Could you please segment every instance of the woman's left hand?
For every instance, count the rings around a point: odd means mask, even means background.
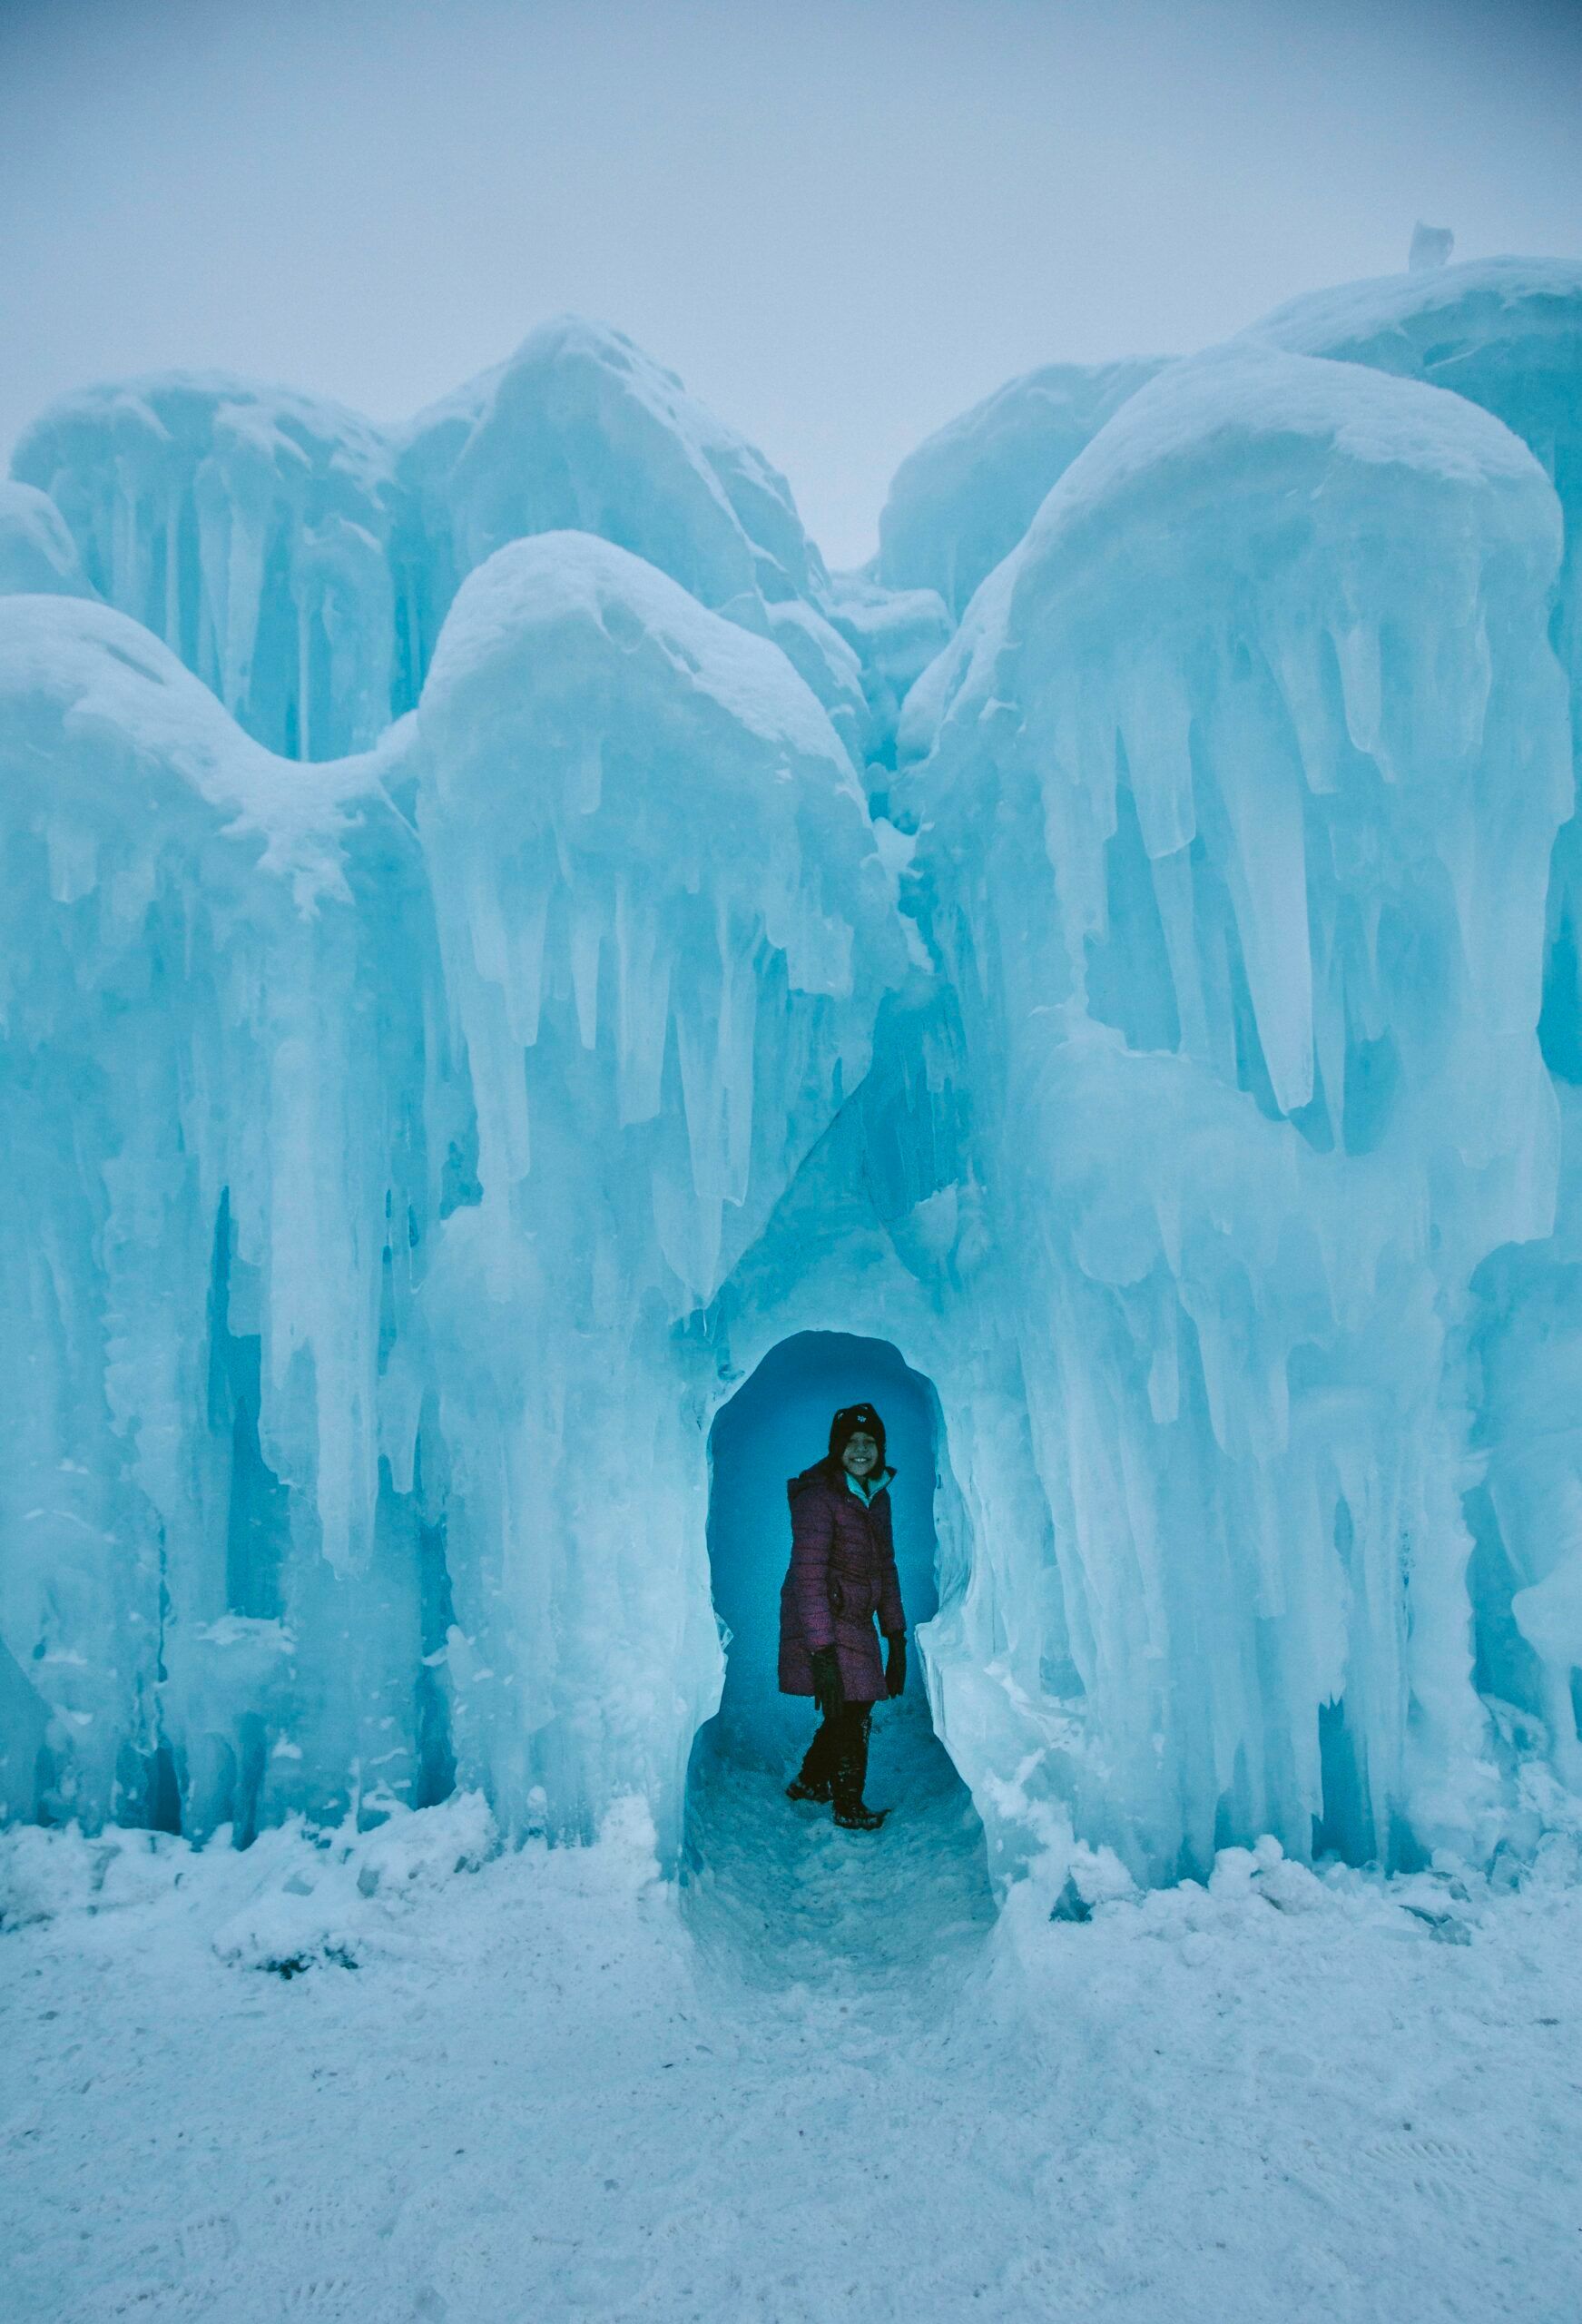
[[[889,1634],[886,1674],[887,1695],[891,1699],[899,1697],[905,1689],[907,1671],[907,1643],[904,1632]]]

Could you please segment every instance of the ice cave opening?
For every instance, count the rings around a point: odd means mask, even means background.
[[[773,1346],[715,1417],[711,1435],[708,1541],[713,1603],[726,1650],[726,1673],[719,1709],[694,1737],[686,1790],[681,1887],[689,1918],[700,1940],[723,1939],[771,1975],[820,1975],[832,1955],[882,1975],[968,1947],[994,1918],[984,1830],[969,1793],[934,1730],[919,1631],[938,1605],[935,1501],[946,1449],[934,1386],[885,1341],[823,1330],[800,1332]],[[811,1701],[778,1692],[779,1597],[791,1551],[786,1482],[825,1453],[832,1413],[859,1400],[872,1403],[885,1423],[898,1568],[911,1646],[906,1694],[875,1709],[866,1797],[892,1813],[879,1835],[858,1837],[835,1829],[827,1808],[791,1805],[783,1791],[815,1729]]]

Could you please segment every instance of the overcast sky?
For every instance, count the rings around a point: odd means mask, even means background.
[[[86,381],[169,366],[221,366],[324,392],[381,419],[404,416],[504,355],[542,318],[572,308],[624,328],[787,472],[808,526],[837,566],[868,555],[889,473],[914,442],[1008,377],[1042,361],[1183,350],[1214,340],[1300,290],[1401,267],[1416,218],[1454,227],[1459,257],[1513,251],[1582,256],[1582,0],[0,0],[0,448],[54,395]]]

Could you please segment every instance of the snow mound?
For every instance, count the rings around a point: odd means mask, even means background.
[[[477,1872],[496,1851],[498,1843],[488,1804],[477,1793],[460,1793],[444,1805],[416,1812],[398,1807],[370,1833],[308,1833],[295,1821],[261,1837],[246,1858],[250,1894],[214,1930],[211,1942],[216,1956],[230,1967],[266,1971],[289,1978],[318,1965],[355,1969],[370,1946],[386,1945],[414,1903],[459,1874]]]

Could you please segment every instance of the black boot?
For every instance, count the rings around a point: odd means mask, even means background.
[[[786,1787],[786,1797],[791,1800],[829,1804],[832,1800],[834,1772],[839,1754],[838,1735],[830,1718],[822,1718],[796,1777]]]
[[[852,1807],[834,1806],[833,1821],[840,1828],[865,1832],[876,1831],[881,1827],[889,1811],[871,1809],[860,1801]]]
[[[870,1705],[854,1704],[848,1707],[842,1723],[832,1780],[833,1820],[842,1829],[869,1832],[879,1829],[889,1811],[874,1811],[866,1807],[862,1797],[866,1776],[870,1734]]]

